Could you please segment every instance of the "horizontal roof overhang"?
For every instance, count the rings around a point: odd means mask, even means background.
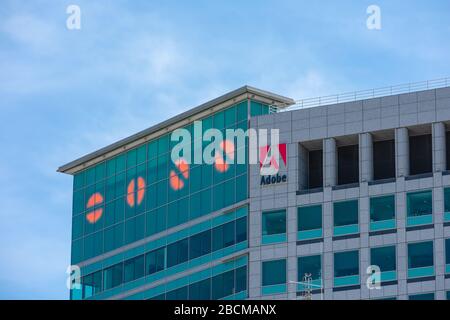
[[[248,98],[253,99],[282,108],[295,104],[293,99],[248,86],[244,86],[240,88],[225,94],[171,118],[130,136],[66,164],[58,168],[57,171],[69,174],[73,174],[88,167],[112,157],[120,153],[130,149],[175,129],[186,125],[191,122],[204,117],[214,112],[232,105],[237,102]]]

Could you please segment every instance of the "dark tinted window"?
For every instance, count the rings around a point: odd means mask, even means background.
[[[341,185],[353,183],[357,183],[359,180],[359,164],[358,145],[353,145],[349,146],[343,146],[338,148],[338,184]]]
[[[385,179],[391,178],[395,177],[395,140],[387,140],[385,141],[379,141],[373,143],[373,170],[374,180]]]
[[[308,159],[309,167],[309,173],[308,186],[310,189],[322,187],[323,185],[323,165],[322,160],[323,154],[322,150],[318,150],[314,151],[309,151],[309,161]]]
[[[190,237],[190,246],[189,259],[193,259],[199,257],[208,253],[211,252],[211,230],[207,230],[207,231],[194,235]]]
[[[432,172],[432,138],[430,134],[426,134],[428,135],[413,136],[409,138],[410,164],[410,175],[426,173]]]

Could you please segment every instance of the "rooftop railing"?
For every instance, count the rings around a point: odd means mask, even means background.
[[[442,88],[450,85],[450,77],[424,81],[378,88],[353,92],[311,98],[296,100],[294,105],[292,105],[286,108],[278,108],[282,106],[273,106],[279,111],[289,111],[298,109],[315,107],[319,106],[363,100],[373,98],[415,92],[424,90]]]

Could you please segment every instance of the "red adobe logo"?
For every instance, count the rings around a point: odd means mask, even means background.
[[[260,175],[273,175],[279,173],[280,165],[283,164],[285,168],[287,165],[287,150],[286,145],[284,142],[283,144],[273,145],[269,145],[259,148]]]

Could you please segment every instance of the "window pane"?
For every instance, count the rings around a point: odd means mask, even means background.
[[[102,290],[102,271],[98,271],[94,273],[86,276],[82,278],[83,290],[83,299],[89,298],[90,297],[101,292]]]
[[[262,217],[262,234],[265,235],[281,234],[286,233],[286,212],[284,209],[279,211],[269,212],[263,212]]]
[[[121,263],[116,265],[115,265],[104,270],[104,274],[105,290],[108,289],[113,288],[120,285],[122,283],[123,269],[123,264]]]
[[[342,277],[355,275],[359,275],[359,251],[349,251],[347,252],[334,253],[334,277]]]
[[[217,275],[212,278],[212,299],[216,300],[230,295],[234,293],[234,270],[228,272]]]
[[[445,242],[445,252],[446,256],[445,258],[446,264],[450,264],[450,239],[446,239]]]
[[[433,266],[433,241],[424,242],[408,244],[408,268],[416,268]]]
[[[236,221],[236,243],[238,243],[247,240],[247,217],[243,217],[237,220]]]
[[[146,275],[151,274],[164,270],[165,263],[165,248],[161,248],[150,252],[146,254],[145,258],[146,270]]]
[[[321,278],[321,258],[320,254],[315,256],[299,257],[298,260],[298,281],[303,281],[303,277],[307,274],[311,274],[312,280],[316,280]]]
[[[371,221],[381,221],[390,220],[395,218],[395,195],[388,195],[390,196],[376,197],[370,199],[370,213]]]
[[[247,174],[243,174],[243,175],[237,177],[236,180],[236,202],[242,201],[243,200],[247,198]]]
[[[208,230],[201,233],[194,235],[190,237],[189,250],[189,259],[194,259],[198,257],[202,256],[211,252],[211,230]]]
[[[197,282],[190,285],[189,286],[189,300],[207,300],[211,299],[211,279],[209,278],[202,281]]]
[[[74,190],[77,190],[84,187],[85,170],[81,172],[74,175],[74,181],[73,186]]]
[[[450,188],[445,188],[444,191],[444,211],[446,212],[450,212]]]
[[[263,275],[262,284],[264,286],[280,284],[286,284],[286,260],[282,259],[284,260],[266,261],[262,263],[262,271]]]
[[[353,200],[349,201],[338,202],[333,204],[334,208],[334,226],[340,226],[358,224],[358,200]]]
[[[298,231],[312,230],[317,229],[322,229],[322,205],[314,205],[316,206],[300,207],[298,209]]]
[[[144,255],[142,255],[126,261],[125,260],[124,267],[124,282],[134,281],[132,280],[138,279],[144,276]]]
[[[425,173],[432,172],[432,134],[425,134],[427,135],[413,136],[409,137],[409,153],[410,155],[409,159],[410,163],[410,174],[412,175]]]
[[[341,185],[353,183],[357,183],[359,179],[359,158],[358,145],[351,145],[349,146],[343,146],[337,148],[338,165],[338,184]]]
[[[423,294],[411,295],[409,296],[409,300],[434,300],[434,293],[426,293],[428,294]]]
[[[235,289],[235,293],[237,293],[243,291],[247,289],[247,267],[246,266],[236,269],[235,279],[236,281]]]
[[[383,141],[379,141],[373,142],[373,176],[374,180],[393,178],[395,177],[395,140],[387,140]]]
[[[217,227],[213,229],[213,251],[215,251],[229,246],[234,244],[235,240],[235,222],[233,221]]]
[[[184,239],[179,241],[178,241],[167,246],[167,266],[168,268],[172,266],[180,264],[188,260],[188,239]]]
[[[390,271],[396,271],[396,251],[395,246],[387,246],[389,247],[371,248],[371,265],[375,265],[380,268],[381,272]]]
[[[407,203],[408,217],[412,217],[426,215],[432,215],[432,191],[424,191],[422,192],[409,193],[407,196]]]
[[[186,286],[169,292],[167,292],[166,296],[166,300],[187,300],[188,298],[188,287]]]

